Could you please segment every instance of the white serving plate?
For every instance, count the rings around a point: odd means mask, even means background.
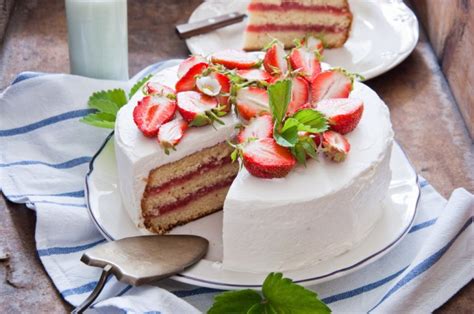
[[[414,221],[419,194],[417,175],[399,145],[394,143],[391,161],[392,177],[388,193],[382,208],[384,212],[380,221],[368,237],[360,245],[341,255],[306,268],[285,272],[285,276],[303,285],[310,285],[339,277],[352,272],[371,263],[384,255],[399,243],[406,234]],[[122,204],[118,188],[118,180],[112,133],[91,161],[89,172],[86,177],[86,200],[90,215],[100,232],[109,240],[119,239],[148,233],[139,229],[133,224]],[[209,252],[204,259],[184,272],[171,277],[178,281],[200,286],[221,289],[259,288],[268,273],[257,273],[230,271],[222,268],[222,211],[221,211],[179,227],[172,230],[171,234],[193,234],[202,236],[209,240],[210,244]]]
[[[414,13],[400,0],[349,0],[350,7],[354,17],[350,37],[343,47],[336,49],[327,49],[324,53],[324,61],[334,66],[338,66],[363,76],[368,80],[388,71],[403,61],[413,50],[417,44],[419,35],[418,22]],[[246,19],[240,23],[187,39],[186,43],[191,53],[205,55],[225,49],[243,49],[243,37]],[[189,22],[206,19],[211,17],[236,11],[245,13],[249,0],[209,0],[198,6],[189,18]]]

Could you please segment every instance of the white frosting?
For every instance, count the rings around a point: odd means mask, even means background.
[[[231,186],[224,205],[223,238],[224,257],[223,264],[224,268],[255,272],[279,271],[300,268],[343,253],[361,242],[373,228],[382,213],[381,203],[386,193],[391,177],[389,165],[393,133],[387,107],[373,91],[362,83],[356,83],[350,97],[363,99],[365,106],[363,115],[358,127],[347,136],[351,144],[351,150],[344,162],[335,164],[320,155],[319,161],[309,160],[306,167],[298,166],[285,178],[268,180],[253,177],[243,168]],[[137,226],[143,229],[140,204],[150,170],[160,166],[180,159],[204,148],[209,147],[232,137],[235,131],[234,127],[238,122],[234,115],[224,116],[225,126],[216,125],[218,132],[211,127],[192,128],[188,130],[176,149],[167,156],[156,141],[144,137],[133,122],[132,113],[137,101],[144,96],[139,91],[118,114],[115,132],[115,147],[119,178],[119,186],[125,208]],[[169,86],[175,86],[177,66],[158,73],[153,79]]]
[[[373,91],[362,83],[356,83],[350,97],[363,99],[365,104],[363,116],[357,128],[347,136],[352,147],[345,162],[334,163],[320,155],[319,161],[310,160],[306,167],[298,166],[287,177],[280,179],[260,179],[252,176],[243,168],[230,188],[224,206],[223,237],[224,255],[223,264],[224,268],[254,272],[280,271],[299,268],[341,254],[356,245],[366,237],[382,214],[381,202],[386,194],[391,177],[389,165],[393,133],[387,107]]]
[[[195,128],[189,128],[181,141],[176,147],[176,151],[172,151],[167,156],[156,140],[145,137],[133,122],[133,110],[137,103],[144,95],[140,90],[119,112],[117,116],[115,131],[115,149],[119,180],[119,186],[122,197],[123,204],[133,221],[138,227],[143,228],[141,212],[141,199],[146,185],[149,172],[158,167],[181,159],[191,154],[229,139],[235,134],[235,126],[239,121],[232,113],[222,119],[226,125],[215,124],[216,129],[210,126]],[[177,79],[177,66],[162,70],[151,79],[174,88]]]

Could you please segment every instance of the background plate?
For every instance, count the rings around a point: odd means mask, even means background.
[[[391,161],[392,177],[388,193],[383,205],[383,215],[376,227],[360,245],[341,255],[306,268],[285,272],[285,276],[303,285],[308,285],[333,279],[354,271],[380,258],[397,244],[408,231],[415,217],[419,191],[416,174],[399,145],[394,143]],[[92,219],[99,230],[109,240],[119,239],[148,233],[135,227],[122,205],[118,187],[113,135],[111,134],[91,162],[89,172],[86,178],[86,201]],[[266,277],[267,273],[250,273],[225,270],[220,262],[222,255],[222,211],[221,211],[171,230],[171,234],[193,234],[202,236],[208,239],[210,243],[210,248],[206,257],[190,269],[171,278],[179,281],[200,286],[221,289],[259,288]]]
[[[349,0],[350,5],[354,18],[350,37],[343,47],[336,49],[329,49],[324,52],[324,61],[333,66],[340,66],[352,72],[359,73],[367,79],[375,77],[393,68],[405,59],[414,49],[418,40],[419,33],[417,17],[401,0]],[[242,22],[212,32],[187,39],[186,43],[190,51],[194,54],[207,55],[216,51],[232,48],[241,50],[243,46],[243,36],[246,20]],[[248,0],[211,0],[203,3],[195,10],[189,18],[189,22],[200,20],[235,11],[245,13]]]

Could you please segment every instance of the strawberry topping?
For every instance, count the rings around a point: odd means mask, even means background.
[[[207,67],[208,69],[208,64],[204,62],[200,62],[192,66],[178,81],[175,86],[176,92],[178,92],[194,90],[196,86],[196,77],[202,73]]]
[[[249,139],[253,139],[270,138],[273,136],[273,123],[271,115],[264,115],[262,116],[256,117],[251,120],[248,125],[246,125],[244,129],[240,131],[237,137],[238,143],[243,143]]]
[[[138,103],[133,112],[133,117],[135,123],[145,136],[152,137],[156,136],[159,128],[174,117],[176,110],[176,102],[162,95],[153,95],[151,96],[146,96],[141,100]]]
[[[243,163],[248,172],[254,176],[262,178],[279,178],[284,177],[292,170],[296,163],[296,160],[287,148],[278,145],[273,138],[265,138],[252,141],[245,145],[242,152],[243,158]]]
[[[311,95],[313,104],[323,99],[336,98],[347,98],[352,90],[352,80],[345,74],[341,71],[337,70],[330,70],[319,73],[311,83]]]
[[[346,157],[350,150],[350,144],[347,139],[347,138],[340,134],[336,132],[332,131],[326,131],[322,136],[322,144],[323,150],[326,156],[332,160],[338,162],[344,161]]]
[[[316,105],[316,109],[322,113],[328,118],[331,130],[335,131],[341,134],[347,134],[355,129],[360,121],[363,113],[364,107],[362,100],[350,98],[337,98],[335,99],[326,99],[319,101]]]
[[[278,76],[286,74],[288,71],[288,65],[285,52],[283,45],[279,42],[275,42],[266,52],[263,63],[265,70],[272,75]]]
[[[211,61],[216,64],[220,64],[223,65],[229,69],[249,69],[254,67],[258,65],[260,61],[257,54],[249,53],[243,52],[245,51],[229,49],[214,53],[211,57]]]
[[[247,70],[238,70],[237,69],[236,74],[241,77],[248,81],[263,81],[270,82],[274,79],[269,73],[264,70],[258,69],[249,69]]]
[[[160,83],[155,81],[149,81],[145,84],[144,88],[144,92],[149,95],[152,94],[158,94],[166,96],[166,95],[171,94],[175,94],[175,91],[171,88]]]
[[[236,106],[239,114],[243,119],[248,120],[252,118],[265,112],[269,112],[269,100],[267,90],[262,88],[252,87],[241,88],[237,93]]]
[[[203,57],[199,55],[194,55],[181,62],[180,64],[177,72],[178,78],[182,78],[193,66],[199,63],[207,63],[207,60]]]
[[[304,78],[300,77],[293,77],[292,81],[291,100],[289,104],[288,103],[287,115],[292,115],[297,111],[306,107],[309,99],[309,91],[310,87],[308,82]]]
[[[314,51],[304,47],[299,47],[301,48],[296,48],[291,51],[289,58],[290,63],[293,69],[293,70],[297,70],[311,83],[315,78],[321,71],[321,65]]]
[[[158,132],[158,141],[164,149],[167,154],[169,148],[174,148],[175,144],[176,146],[182,138],[185,132],[188,127],[188,123],[182,119],[175,119],[166,123],[161,126]]]
[[[181,92],[177,94],[177,108],[183,118],[188,122],[190,126],[201,126],[209,124],[213,121],[209,116],[209,115],[212,110],[217,108],[218,104],[216,98],[205,95],[198,92],[192,91],[187,91],[185,92]]]

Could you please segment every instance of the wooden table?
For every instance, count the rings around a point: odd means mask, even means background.
[[[417,171],[427,179],[444,197],[448,197],[455,187],[463,187],[474,192],[474,156],[473,145],[459,111],[429,43],[422,31],[420,41],[412,55],[398,67],[367,83],[383,98],[390,108],[396,139],[404,148]],[[17,205],[0,198],[0,258],[8,252],[11,258],[0,263],[0,312],[67,312],[71,307],[61,299],[44,270],[36,254],[34,237],[35,223],[35,213],[22,205]],[[0,54],[0,90],[4,89],[20,71],[68,72],[67,33],[63,1],[45,0],[17,0]],[[185,21],[201,0],[184,0],[180,1],[164,0],[159,1],[129,1],[129,31],[130,75],[136,73],[146,65],[169,58],[185,57],[188,53],[186,46],[174,33],[174,25]],[[469,313],[474,307],[474,286],[471,282],[442,307],[439,312]]]

